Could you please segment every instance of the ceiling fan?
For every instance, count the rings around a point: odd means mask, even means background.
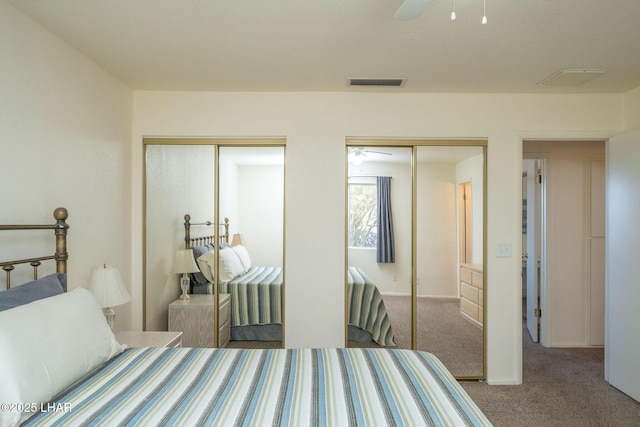
[[[349,153],[353,155],[353,159],[352,163],[357,165],[361,163],[367,155],[366,153],[386,155],[391,155],[391,153],[386,152],[367,149],[363,147],[353,147],[349,149]]]
[[[399,8],[394,16],[395,19],[402,20],[409,20],[417,18],[425,11],[431,0],[404,0],[403,4]]]

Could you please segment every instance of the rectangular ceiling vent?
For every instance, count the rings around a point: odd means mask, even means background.
[[[388,87],[400,87],[404,85],[406,79],[402,78],[349,78],[348,81],[349,86],[363,86]]]
[[[561,69],[546,78],[538,83],[541,86],[579,86],[589,81],[606,73],[609,70],[599,69]]]

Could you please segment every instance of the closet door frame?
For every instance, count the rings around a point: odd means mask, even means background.
[[[348,157],[350,147],[377,147],[412,148],[411,164],[412,188],[411,214],[412,218],[411,233],[412,238],[411,249],[411,349],[416,351],[418,342],[417,331],[417,299],[418,295],[417,272],[417,222],[418,170],[418,147],[433,146],[460,147],[481,147],[483,158],[483,201],[482,214],[483,230],[482,234],[483,238],[482,248],[483,252],[483,308],[483,353],[482,374],[478,376],[456,376],[457,379],[474,379],[481,380],[486,379],[487,367],[487,293],[487,198],[487,152],[488,142],[486,138],[472,139],[440,139],[372,138],[347,137],[345,147],[345,177],[348,177],[349,162]],[[348,179],[345,179],[345,264],[344,285],[345,347],[348,347],[348,329],[349,309],[347,289],[349,257],[348,226]]]
[[[143,208],[142,212],[143,232],[143,302],[142,319],[143,331],[146,330],[147,310],[147,199],[147,171],[146,150],[148,145],[203,145],[212,146],[214,150],[214,171],[215,175],[214,196],[214,224],[220,224],[220,148],[229,147],[269,147],[282,148],[286,164],[286,141],[285,137],[267,138],[199,138],[143,137]],[[282,348],[285,348],[285,333],[286,319],[285,306],[286,284],[286,192],[283,187],[283,203],[282,210],[283,214],[282,257],[283,280],[282,289]],[[213,291],[215,307],[219,307],[219,295],[218,288],[219,248],[217,244],[214,249],[214,278]],[[215,347],[219,347],[219,330],[215,327],[214,334]],[[216,308],[216,325],[220,325],[219,312]],[[283,182],[286,182],[286,167],[283,167]]]

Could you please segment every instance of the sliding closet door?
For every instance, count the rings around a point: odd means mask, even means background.
[[[484,338],[483,329],[484,307],[483,253],[484,243],[484,162],[483,147],[447,146],[418,146],[416,150],[416,228],[415,232],[416,304],[416,349],[434,353],[456,377],[482,377],[484,373]]]
[[[145,271],[144,294],[144,330],[155,331],[166,331],[168,327],[168,305],[179,298],[180,292],[178,275],[171,272],[176,251],[185,247],[184,234],[184,217],[188,212],[194,221],[213,221],[215,208],[215,147],[210,145],[162,144],[145,144]]]
[[[361,147],[352,146],[347,148],[348,164],[347,202],[348,220],[346,309],[347,313],[347,343],[349,347],[369,347],[412,348],[411,305],[412,269],[411,265],[412,205],[412,147],[365,146]]]
[[[486,287],[484,261],[485,243],[486,141],[378,140],[352,140],[347,141],[347,261],[345,306],[347,329],[347,345],[351,347],[383,347],[416,349],[434,353],[457,378],[485,378],[485,363],[484,296]],[[387,341],[372,339],[372,334],[391,336]],[[380,257],[380,252],[389,255],[392,239],[393,257]],[[389,226],[379,228],[389,218]]]
[[[243,316],[232,316],[230,348],[283,348],[284,324],[283,302],[284,274],[284,146],[220,146],[219,151],[219,218],[229,218],[230,241],[231,249],[238,252],[238,247],[242,246],[242,276],[232,280],[250,283],[239,285],[218,283],[219,293],[234,293],[231,300],[238,302],[231,308],[234,314],[243,310]]]

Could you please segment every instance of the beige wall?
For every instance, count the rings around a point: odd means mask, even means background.
[[[286,159],[286,222],[287,272],[285,341],[288,347],[334,347],[344,345],[344,250],[345,186],[345,139],[352,136],[454,138],[488,138],[487,226],[488,334],[488,374],[490,383],[516,383],[521,381],[521,297],[519,252],[510,258],[495,258],[495,247],[498,242],[511,242],[513,248],[521,247],[521,142],[523,138],[603,138],[620,133],[623,127],[623,95],[510,95],[319,93],[208,93],[139,91],[134,93],[133,176],[137,176],[142,164],[140,145],[144,135],[217,136],[284,136],[287,142]],[[139,205],[134,205],[134,237],[141,228]],[[133,179],[134,200],[141,190],[141,182]],[[134,254],[141,253],[140,242],[134,239]]]
[[[61,205],[69,210],[68,279],[70,288],[86,286],[91,268],[102,263],[115,264],[120,268],[126,287],[135,290],[141,283],[131,283],[131,146],[132,94],[131,90],[4,1],[0,0],[0,174],[0,223],[53,223],[52,210]],[[3,233],[0,257],[5,260],[24,255],[35,256],[31,239],[27,248],[8,244]],[[116,329],[130,328],[132,321],[132,303],[117,308]],[[46,234],[38,239],[44,254],[54,252],[53,234]]]
[[[629,132],[631,131],[640,129],[640,87],[625,94],[624,99],[624,104],[625,132]]]

